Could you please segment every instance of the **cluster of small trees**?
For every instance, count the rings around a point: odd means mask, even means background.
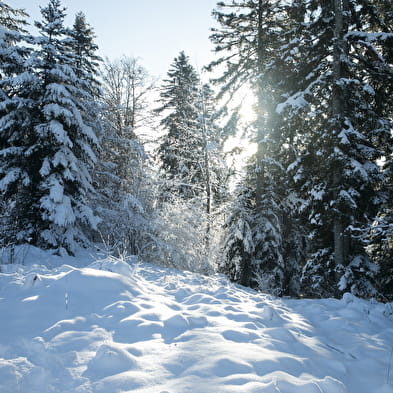
[[[70,29],[64,25],[65,11],[59,0],[49,0],[48,6],[41,8],[42,20],[35,23],[39,36],[34,36],[28,33],[25,13],[0,2],[1,33],[0,38],[0,102],[0,170],[2,245],[27,243],[59,252],[74,253],[77,247],[103,241],[115,251],[132,253],[167,265],[195,270],[210,271],[214,238],[212,229],[217,222],[215,207],[225,194],[225,167],[222,155],[220,131],[217,124],[213,94],[209,86],[203,84],[184,52],[176,58],[160,90],[160,108],[152,111],[153,80],[135,58],[125,58],[115,61],[103,61],[96,54],[97,48],[93,31],[82,12],[76,15],[74,24]],[[155,141],[158,148],[151,154],[146,153],[140,130],[162,120],[160,128],[167,132]]]
[[[98,56],[93,31],[82,13],[76,15],[73,27],[64,27],[65,10],[59,0],[51,0],[42,10],[42,21],[36,23],[40,36],[28,34],[25,13],[0,2],[0,172],[2,244],[30,244],[72,254],[77,246],[104,240],[113,248],[174,267],[209,272],[216,266],[236,282],[278,295],[339,296],[346,291],[365,297],[391,298],[393,293],[393,151],[393,13],[387,0],[233,0],[220,3],[213,13],[219,24],[210,37],[219,56],[207,68],[225,70],[214,81],[219,87],[218,98],[197,73],[183,52],[177,56],[159,90],[159,107],[152,111],[151,95],[155,85],[136,59],[102,62]],[[232,104],[242,86],[252,87],[256,98],[253,142],[259,147],[256,154],[250,158],[244,174],[230,197],[223,145],[231,127],[224,127],[221,115],[228,113],[227,107],[218,111],[217,98]],[[147,154],[138,130],[146,126],[161,130],[154,149]]]

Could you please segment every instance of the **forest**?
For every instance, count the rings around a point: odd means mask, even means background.
[[[31,22],[24,10],[14,8],[0,0],[0,248],[10,250],[4,263],[12,263],[14,247],[27,244],[61,255],[74,255],[79,248],[103,247],[114,255],[135,255],[142,260],[173,268],[206,274],[222,273],[235,283],[277,296],[316,298],[341,298],[344,293],[385,302],[393,301],[393,10],[391,0],[221,0],[212,12],[217,24],[210,32],[216,59],[206,65],[203,79],[187,55],[187,48],[176,55],[165,79],[156,81],[137,58],[103,59],[98,56],[94,26],[83,13],[77,13],[72,26],[65,26],[66,10],[59,0],[51,0],[41,10],[41,20]],[[241,135],[257,147],[244,166],[239,166],[240,147],[228,148],[228,141]],[[253,95],[254,120],[246,124],[241,115],[241,95],[245,88]]]

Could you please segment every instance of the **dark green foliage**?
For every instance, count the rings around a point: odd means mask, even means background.
[[[163,172],[168,180],[168,191],[185,198],[191,198],[205,195],[210,205],[214,194],[219,199],[220,195],[225,187],[225,176],[222,155],[222,136],[221,131],[217,125],[217,117],[211,89],[207,85],[203,85],[185,53],[181,52],[172,65],[160,93],[162,106],[156,112],[163,115],[161,123],[166,133],[161,139],[158,154]]]
[[[28,38],[25,29],[27,23],[24,18],[28,15],[20,10],[13,9],[4,2],[0,2],[0,20],[2,32],[0,39],[0,183],[1,223],[2,229],[1,244],[15,243],[17,236],[19,241],[29,236],[31,229],[31,216],[29,209],[28,197],[30,193],[29,186],[30,181],[27,164],[23,157],[31,140],[31,136],[27,130],[31,130],[33,126],[31,112],[34,107],[34,92],[37,81],[31,73],[31,67],[25,64],[33,49],[23,45]]]
[[[160,93],[162,106],[156,111],[166,116],[161,120],[161,124],[167,132],[161,141],[158,153],[163,169],[171,181],[176,180],[179,185],[175,185],[177,192],[186,197],[192,197],[202,192],[201,185],[203,175],[201,165],[204,143],[199,121],[199,89],[200,83],[199,78],[184,52],[181,52],[172,65]]]
[[[281,35],[283,31],[281,27],[284,16],[283,9],[278,1],[232,1],[218,4],[218,8],[213,14],[221,26],[213,31],[211,39],[216,45],[215,51],[222,56],[208,66],[210,70],[219,65],[225,67],[225,72],[214,82],[223,84],[219,96],[233,96],[242,86],[247,85],[252,88],[257,99],[256,118],[254,125],[254,139],[258,145],[258,151],[248,169],[248,179],[253,182],[244,186],[251,190],[255,199],[246,210],[236,208],[241,223],[248,222],[250,234],[246,245],[242,245],[248,252],[235,252],[227,247],[227,264],[241,270],[231,274],[232,278],[243,275],[243,265],[247,266],[247,279],[249,284],[262,290],[281,295],[286,291],[284,285],[286,270],[283,254],[282,221],[286,188],[276,180],[284,169],[277,154],[282,137],[275,127],[275,115],[274,110],[278,92],[274,83],[274,76],[268,69],[282,40]],[[237,226],[232,224],[227,227],[226,245],[235,245],[237,250],[242,248]],[[239,201],[234,204],[245,207],[244,195],[238,194]],[[246,221],[244,218],[246,211],[248,215]],[[235,215],[231,222],[237,221]],[[240,260],[241,255],[245,260]],[[279,194],[284,190],[284,194]]]
[[[239,185],[235,191],[235,198],[229,205],[230,213],[224,225],[223,256],[219,262],[219,271],[227,275],[233,281],[245,286],[251,286],[253,257],[255,249],[252,227],[253,226],[252,217],[255,207],[255,191],[252,190],[249,184]]]
[[[87,81],[80,78],[74,72],[75,56],[70,48],[68,35],[69,31],[63,24],[65,11],[58,0],[50,0],[47,6],[41,9],[43,20],[35,23],[40,33],[39,37],[25,37],[28,42],[35,45],[34,50],[30,49],[21,67],[15,68],[10,76],[1,82],[9,95],[2,103],[1,129],[4,159],[1,166],[1,185],[5,202],[10,208],[10,212],[14,219],[14,242],[24,243],[28,242],[42,247],[73,252],[75,248],[75,242],[84,243],[97,222],[88,203],[89,195],[93,190],[91,179],[91,172],[95,159],[93,148],[97,141],[93,129],[83,121],[87,112],[84,104],[92,98],[86,86]]]
[[[381,160],[391,161],[392,153],[392,98],[390,81],[392,77],[392,16],[385,1],[331,1],[327,2],[313,1],[300,2],[244,1],[221,2],[215,14],[222,28],[214,31],[212,39],[217,45],[216,52],[227,54],[211,65],[226,64],[226,71],[218,81],[224,84],[222,94],[231,93],[244,83],[252,81],[258,101],[256,131],[259,146],[256,161],[255,183],[248,186],[255,189],[254,223],[255,233],[251,258],[256,276],[260,276],[259,268],[270,273],[274,284],[267,286],[279,293],[301,293],[311,296],[340,296],[345,290],[364,297],[377,296],[381,275],[388,276],[387,264],[370,260],[367,250],[367,235],[376,216],[386,217],[387,186],[386,173],[381,166]],[[382,248],[386,251],[386,237],[379,234],[373,229],[373,242],[384,239]],[[261,242],[260,248],[255,242],[259,235]],[[374,244],[374,253],[379,248]],[[230,10],[226,14],[222,8]]]

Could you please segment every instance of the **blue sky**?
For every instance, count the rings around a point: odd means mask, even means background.
[[[109,1],[101,0],[62,0],[62,4],[67,8],[68,16],[66,23],[71,25],[76,12],[83,11],[86,15],[88,21],[94,27],[97,37],[97,43],[100,47],[100,56],[107,56],[112,59],[120,57],[124,54],[141,58],[141,62],[154,76],[164,76],[173,60],[181,50],[185,51],[194,66],[200,69],[212,59],[212,46],[208,38],[210,33],[209,29],[216,24],[211,14],[216,4],[217,0],[113,0]],[[47,5],[47,0],[7,0],[7,3],[16,8],[25,8],[33,20],[40,19],[39,6]]]

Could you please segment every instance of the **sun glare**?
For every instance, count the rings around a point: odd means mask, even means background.
[[[254,104],[253,100],[246,100],[248,101],[243,101],[239,111],[240,119],[242,123],[246,126],[256,120],[256,116],[254,108]]]

